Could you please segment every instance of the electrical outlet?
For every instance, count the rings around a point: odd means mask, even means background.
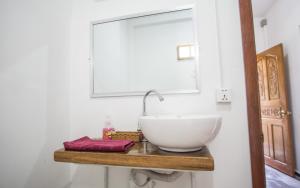
[[[221,89],[217,89],[216,95],[217,99],[217,102],[220,103],[231,103],[232,98],[231,94],[231,90],[227,88],[219,88]]]

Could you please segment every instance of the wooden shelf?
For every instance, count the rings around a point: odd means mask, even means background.
[[[54,160],[58,162],[78,163],[83,164],[93,164],[113,166],[120,166],[136,168],[166,169],[180,170],[195,171],[214,171],[214,161],[208,149],[205,147],[201,150],[196,152],[182,153],[168,152],[161,150],[157,147],[148,142],[143,142],[141,143],[137,143],[127,152],[120,153],[116,152],[88,152],[66,151],[63,149],[58,150],[54,152]]]

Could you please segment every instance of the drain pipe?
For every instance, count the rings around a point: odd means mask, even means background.
[[[130,178],[130,182],[132,182],[134,183],[129,185],[130,188],[134,187],[134,185],[140,187],[144,187],[150,183],[151,181],[152,183],[151,187],[153,188],[155,185],[156,184],[154,180],[162,181],[167,182],[173,182],[183,175],[183,172],[173,172],[169,174],[161,173],[155,171],[149,170],[132,169],[131,171]],[[194,172],[190,172],[190,180],[191,188],[196,188],[196,176]],[[147,177],[144,183],[138,183],[137,176],[137,174],[142,174],[146,176]]]
[[[143,187],[147,185],[151,180],[155,180],[167,182],[173,182],[177,180],[177,179],[183,175],[183,172],[173,172],[169,174],[161,173],[154,171],[150,170],[146,170],[132,169],[131,172],[131,179],[134,183],[135,185],[139,187]],[[143,183],[138,183],[137,178],[137,174],[142,174],[146,176],[147,178],[145,182]]]
[[[103,180],[104,184],[104,188],[108,188],[109,186],[108,178],[109,176],[109,167],[105,166],[104,169],[104,182]]]
[[[191,182],[191,188],[196,188],[195,174],[194,172],[190,172]]]

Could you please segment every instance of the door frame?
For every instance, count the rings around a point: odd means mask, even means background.
[[[252,188],[266,188],[265,175],[263,144],[263,135],[261,125],[260,103],[259,96],[258,78],[256,56],[255,38],[254,31],[253,18],[252,5],[251,0],[239,0],[240,18],[241,25],[242,43],[243,49],[244,67],[245,77],[246,91],[247,105],[248,125],[249,135],[250,153],[251,161],[252,183]]]

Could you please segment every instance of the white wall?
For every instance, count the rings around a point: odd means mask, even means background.
[[[265,34],[264,42],[260,42],[258,39],[258,43],[264,43],[264,46],[259,46],[257,49],[258,52],[264,50],[273,46],[280,43],[283,43],[285,56],[286,69],[288,85],[290,94],[290,98],[291,110],[293,113],[292,118],[292,122],[294,134],[294,140],[296,152],[297,170],[300,170],[300,106],[300,98],[299,100],[300,92],[299,80],[300,60],[300,19],[300,1],[296,0],[278,0],[267,13],[264,17],[268,20],[268,24],[265,29],[261,32]],[[257,30],[262,30],[261,28],[257,28]]]
[[[254,20],[254,26],[255,36],[256,50],[257,52],[261,52],[265,50],[266,49],[265,46],[267,46],[267,40],[266,29],[267,29],[266,27],[262,28],[261,29],[260,23],[262,19],[263,21],[264,17],[255,17],[253,18]]]
[[[137,130],[137,120],[142,111],[142,97],[126,97],[89,99],[89,65],[88,61],[89,55],[89,25],[91,21],[137,13],[175,7],[191,3],[197,2],[199,22],[199,35],[201,70],[201,94],[185,95],[167,95],[163,103],[159,103],[157,99],[151,97],[148,102],[148,113],[192,113],[213,114],[217,113],[223,115],[223,126],[218,136],[209,147],[215,159],[215,172],[197,172],[197,183],[205,188],[251,188],[250,162],[246,108],[244,77],[239,16],[238,1],[232,0],[227,1],[217,0],[218,13],[221,55],[220,60],[222,64],[219,63],[216,38],[217,34],[215,19],[216,14],[214,1],[208,0],[195,1],[191,0],[129,0],[125,2],[121,0],[96,1],[92,0],[74,0],[71,31],[71,60],[70,68],[71,90],[70,108],[71,114],[71,135],[72,139],[85,135],[99,138],[106,115],[110,115],[116,128],[120,130]],[[72,187],[82,187],[93,188],[102,186],[102,170],[101,166],[83,165],[74,165],[72,172]],[[123,168],[111,168],[110,188],[127,187],[129,169]],[[215,101],[215,89],[223,84],[227,87],[232,88],[233,100],[232,105],[217,105]],[[190,186],[187,174],[177,182],[169,184],[159,183],[156,188],[181,188]],[[223,77],[222,82],[219,80]]]
[[[0,127],[0,146],[1,150],[0,161],[0,188],[58,188],[69,187],[70,177],[70,169],[69,165],[58,164],[53,161],[53,151],[61,146],[62,141],[68,138],[69,134],[69,115],[68,117],[69,106],[68,63],[68,36],[71,12],[70,5],[70,1],[49,0],[43,0],[39,1],[35,0],[22,1],[16,0],[0,0],[0,7]]]

